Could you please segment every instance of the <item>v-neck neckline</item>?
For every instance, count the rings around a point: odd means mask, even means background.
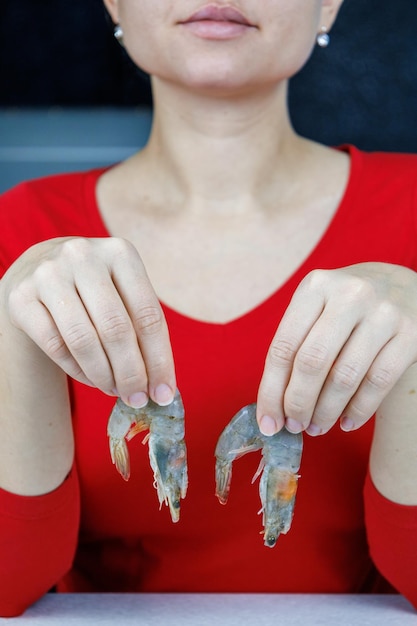
[[[203,320],[189,316],[177,310],[162,300],[160,302],[167,319],[176,326],[186,326],[189,333],[193,327],[203,327],[215,329],[240,328],[253,324],[273,314],[276,318],[277,312],[276,304],[280,299],[287,300],[307,273],[318,267],[317,262],[333,237],[335,233],[339,231],[339,223],[343,221],[346,213],[352,205],[352,198],[356,192],[359,175],[361,159],[360,151],[350,145],[339,147],[350,156],[350,170],[343,196],[331,219],[318,242],[284,282],[267,297],[249,310],[225,322],[215,322]],[[111,236],[101,215],[97,200],[96,189],[98,179],[107,168],[101,168],[91,171],[87,177],[85,191],[86,212],[93,230],[99,236],[107,237]]]

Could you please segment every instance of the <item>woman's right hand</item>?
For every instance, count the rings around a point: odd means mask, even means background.
[[[85,384],[96,387],[110,395],[118,395],[127,403],[135,407],[144,406],[149,396],[158,404],[168,404],[172,401],[176,386],[174,366],[168,331],[163,313],[138,252],[133,245],[124,239],[114,238],[91,239],[70,237],[45,241],[30,248],[12,265],[2,280],[2,286],[7,315],[13,325],[22,331],[56,364],[69,376]]]

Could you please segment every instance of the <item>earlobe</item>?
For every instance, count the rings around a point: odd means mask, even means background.
[[[322,0],[322,11],[321,22],[322,26],[328,31],[330,30],[338,14],[339,10],[343,3],[343,0]]]
[[[118,0],[103,0],[105,6],[107,10],[111,17],[112,20],[116,25],[119,21],[118,4]]]
[[[343,3],[344,0],[322,0],[322,7],[325,8],[332,10],[337,13],[339,9]]]

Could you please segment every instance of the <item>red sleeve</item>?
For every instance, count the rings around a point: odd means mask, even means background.
[[[95,198],[95,190],[96,182],[103,170],[98,169],[87,172],[56,175],[22,183],[0,195],[0,229],[1,235],[0,258],[0,266],[4,272],[23,252],[36,243],[57,237],[70,236],[106,237],[108,234],[97,209]]]
[[[76,472],[74,468],[61,486],[49,494],[30,497],[19,496],[0,489],[0,617],[11,617],[19,615],[27,608],[51,589],[71,567],[76,548],[79,523],[79,486]]]
[[[61,486],[51,493],[38,497],[22,497],[0,489],[0,616],[9,617],[18,615],[57,584],[71,567],[77,545],[80,507],[78,478],[75,468]],[[94,198],[95,181],[102,170],[91,173],[65,174],[22,183],[0,196],[0,231],[2,235],[0,250],[0,275],[8,268],[12,262],[28,248],[39,241],[70,234],[106,235],[104,228],[92,209],[85,209],[85,189],[87,184],[90,198]]]
[[[372,559],[380,572],[393,586],[397,591],[403,595],[417,608],[417,506],[408,506],[395,503],[385,498],[375,487],[369,474],[368,474],[365,485],[365,512],[369,546]]]

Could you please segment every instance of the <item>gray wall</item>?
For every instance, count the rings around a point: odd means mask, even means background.
[[[352,142],[362,148],[417,152],[417,0],[345,0],[338,22],[332,32],[331,46],[326,50],[316,49],[307,65],[291,83],[290,106],[295,127],[303,134],[329,144]],[[0,12],[0,108],[12,109],[15,116],[26,109],[38,108],[47,109],[50,123],[52,112],[63,114],[68,108],[117,107],[129,112],[139,105],[150,107],[151,99],[148,81],[133,66],[115,41],[100,0],[3,0]],[[14,133],[20,124],[14,116],[14,127],[7,118],[0,127],[0,149],[9,143],[17,140]],[[40,132],[50,133],[51,141],[58,141],[59,127],[44,122]],[[26,126],[26,138],[30,145],[36,140],[36,133]],[[130,137],[133,129],[124,127],[120,144],[125,144],[124,132]],[[98,126],[102,134],[105,124],[102,119]],[[104,136],[103,142],[114,141]]]

